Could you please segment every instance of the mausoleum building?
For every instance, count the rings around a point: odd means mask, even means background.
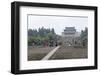
[[[75,27],[65,27],[64,31],[62,33],[62,38],[63,44],[67,45],[68,46],[72,46],[79,45],[81,41],[80,40],[80,33],[76,31]]]

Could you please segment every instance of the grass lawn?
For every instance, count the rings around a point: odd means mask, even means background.
[[[54,54],[50,59],[50,60],[55,59],[74,59],[87,58],[88,56],[88,52],[87,48],[84,48],[80,47],[82,48],[76,47],[78,48],[73,47],[61,46]]]
[[[68,46],[70,47],[66,46],[62,45],[64,46],[62,46],[51,56],[49,60],[53,60],[57,59],[55,60],[64,59],[77,59],[84,58],[88,58],[88,52],[87,48],[79,47],[75,48],[75,47]],[[32,47],[28,47],[28,61],[36,60],[40,60],[45,56],[56,47],[34,47],[30,46]]]
[[[36,60],[40,60],[52,50],[56,47],[35,47],[29,46],[28,49],[28,61]]]

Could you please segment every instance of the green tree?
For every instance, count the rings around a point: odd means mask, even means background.
[[[88,28],[86,26],[85,30],[82,30],[81,33],[80,37],[81,35],[81,42],[83,46],[87,46],[88,38]]]
[[[54,28],[50,29],[50,28],[45,29],[47,28],[42,27],[42,28],[37,29],[39,30],[33,29],[29,29],[28,32],[28,43],[31,45],[33,43],[38,46],[39,45],[43,45],[44,42],[47,43],[52,41],[53,42],[57,41],[57,37],[55,36],[57,36],[54,30]]]

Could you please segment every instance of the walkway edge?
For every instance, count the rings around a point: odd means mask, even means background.
[[[60,47],[61,46],[57,46],[57,47],[50,51],[46,56],[41,59],[42,60],[47,60],[57,51]]]

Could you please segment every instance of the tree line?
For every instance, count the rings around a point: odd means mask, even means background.
[[[81,37],[81,42],[83,46],[87,47],[88,41],[88,28],[86,26],[85,30],[82,30],[81,32],[80,39]]]
[[[58,44],[56,44],[57,40],[57,34],[55,32],[54,28],[49,29],[51,28],[47,28],[41,27],[43,28],[35,29],[28,29],[28,45],[31,46],[31,45],[38,46],[53,46]]]

